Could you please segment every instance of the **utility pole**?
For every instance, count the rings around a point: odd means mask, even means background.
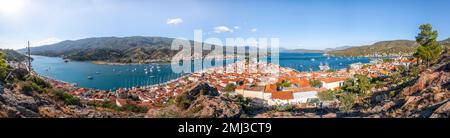
[[[31,58],[30,47],[30,43],[28,40],[28,48],[27,46],[28,54],[28,69],[30,75],[31,73]]]

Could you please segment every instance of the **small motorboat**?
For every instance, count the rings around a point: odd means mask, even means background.
[[[91,76],[86,77],[90,80],[92,80],[94,78]]]

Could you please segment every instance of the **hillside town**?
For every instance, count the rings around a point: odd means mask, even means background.
[[[184,91],[183,87],[194,82],[203,81],[216,88],[222,94],[233,95],[237,95],[262,101],[263,104],[270,106],[276,105],[299,104],[307,104],[310,106],[319,106],[321,102],[317,97],[318,93],[329,90],[337,90],[343,85],[344,81],[352,77],[356,74],[366,74],[371,78],[390,75],[392,71],[397,69],[400,64],[406,66],[417,61],[406,57],[394,57],[392,62],[386,62],[380,59],[374,60],[370,63],[366,64],[358,63],[351,64],[348,68],[334,71],[300,72],[293,69],[281,67],[279,65],[263,62],[251,62],[254,64],[248,64],[248,62],[240,61],[235,63],[229,64],[224,67],[215,67],[196,72],[180,78],[159,85],[143,86],[138,86],[130,88],[123,88],[113,91],[97,90],[86,88],[78,87],[73,84],[44,77],[55,87],[66,91],[84,100],[94,102],[108,102],[120,106],[129,104],[144,107],[156,107],[167,102],[171,98],[176,96]],[[388,86],[381,88],[373,88],[372,92],[387,90]],[[312,81],[319,81],[320,85],[311,84]]]

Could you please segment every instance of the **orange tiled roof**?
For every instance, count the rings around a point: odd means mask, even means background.
[[[244,85],[240,85],[242,86],[238,86],[234,89],[237,90],[243,90],[244,89]]]
[[[293,89],[292,90],[294,93],[301,92],[318,91],[316,92],[320,91],[320,89],[311,87],[303,87],[299,88]]]
[[[305,78],[301,78],[300,80],[299,78],[299,82],[298,85],[299,83],[301,87],[306,87],[310,86],[309,80]]]
[[[270,93],[277,92],[277,86],[274,84],[270,84],[265,86],[265,91],[263,92],[267,93]]]
[[[343,78],[319,78],[319,80],[325,82],[325,83],[329,83],[341,81],[345,81],[347,79]]]
[[[272,99],[288,100],[293,99],[293,92],[291,91],[279,91],[281,92],[276,92],[272,93]]]

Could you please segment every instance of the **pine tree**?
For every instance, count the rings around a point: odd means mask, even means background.
[[[414,53],[414,57],[418,58],[426,62],[427,66],[432,61],[437,59],[441,53],[442,52],[442,48],[437,41],[438,33],[435,29],[434,31],[432,27],[430,24],[422,24],[424,25],[420,25],[419,29],[421,30],[417,37],[416,36],[416,41],[419,45],[416,52]]]

